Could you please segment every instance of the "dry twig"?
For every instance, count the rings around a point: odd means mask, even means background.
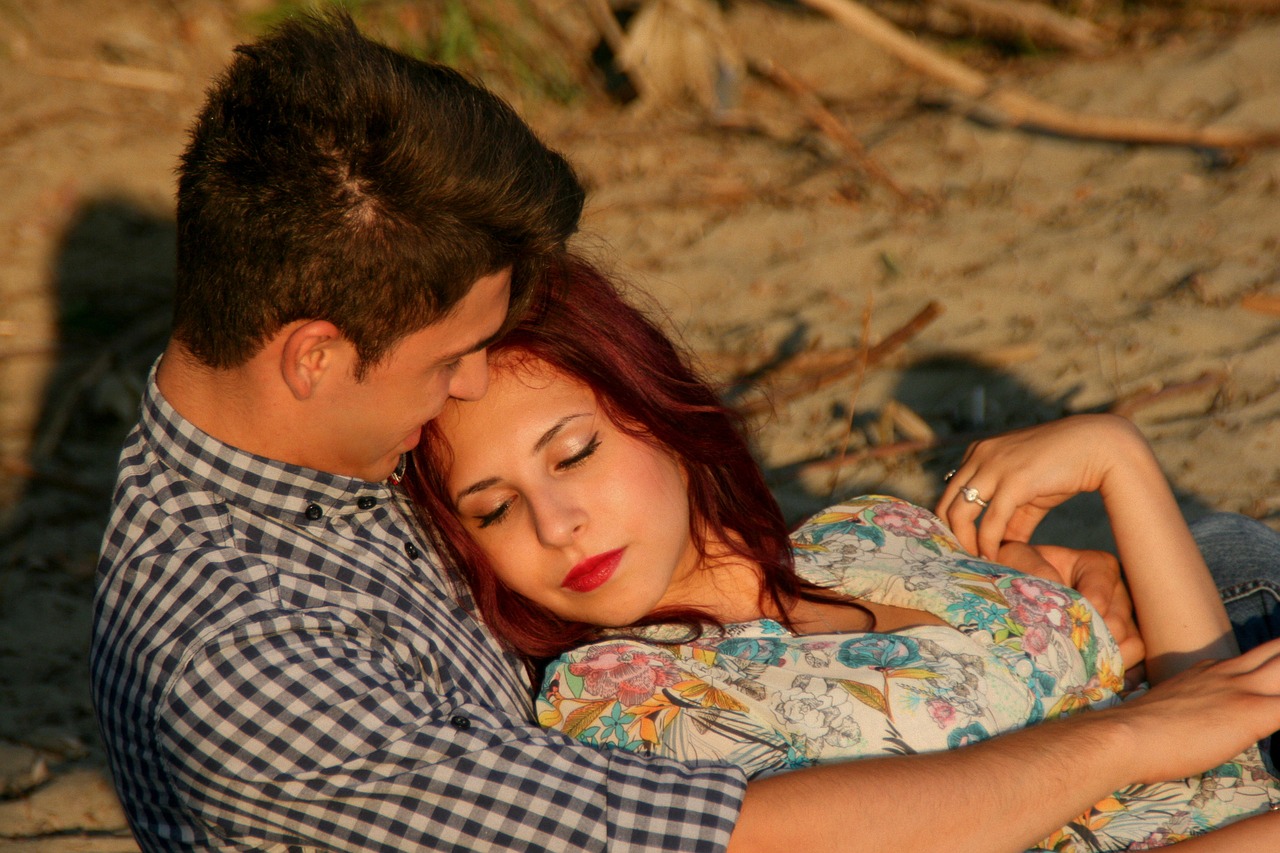
[[[1190,381],[1165,385],[1153,390],[1145,390],[1121,399],[1114,403],[1108,410],[1113,414],[1132,419],[1137,412],[1144,408],[1176,398],[1219,389],[1227,382],[1227,375],[1220,371],[1207,371],[1196,379]]]
[[[842,457],[847,455],[848,447],[852,437],[854,426],[854,418],[857,411],[857,401],[860,394],[868,364],[869,348],[863,347],[858,350],[858,356],[854,363],[855,377],[854,387],[850,395],[846,413],[845,430],[838,455]],[[864,342],[870,340],[873,309],[873,296],[869,293],[863,312],[861,338]],[[833,495],[838,487],[841,470],[838,468],[833,470],[828,492]]]
[[[780,403],[784,403],[827,386],[856,370],[869,368],[881,362],[915,336],[942,313],[942,307],[939,303],[931,301],[905,324],[874,346],[857,348],[847,360],[819,371],[814,371],[793,381],[790,388],[775,395],[746,403],[738,407],[741,414],[748,417],[757,415]]]
[[[854,0],[801,0],[807,5],[828,15],[843,25],[885,49],[906,65],[942,83],[971,104],[969,112],[985,121],[999,126],[1046,132],[1068,137],[1106,141],[1185,146],[1214,149],[1236,149],[1280,145],[1280,129],[1203,128],[1155,120],[1081,114],[1046,103],[1013,88],[999,86],[986,75],[928,48]]]
[[[833,114],[828,110],[814,91],[777,63],[770,60],[758,63],[750,63],[749,68],[795,96],[809,121],[820,131],[839,146],[863,172],[888,187],[900,200],[909,204],[914,202],[913,195],[902,187],[884,167],[866,151],[859,139]]]
[[[898,25],[913,29],[925,29],[946,36],[975,36],[989,39],[1051,47],[1087,55],[1096,55],[1102,51],[1108,40],[1107,32],[1092,22],[1065,14],[1048,5],[1017,0],[927,0],[927,2],[874,2],[875,9]]]
[[[1241,306],[1245,309],[1257,313],[1280,316],[1280,295],[1256,293],[1244,296],[1241,301]]]
[[[96,82],[118,87],[171,94],[181,90],[184,82],[181,76],[172,72],[96,62],[46,59],[32,57],[27,62],[31,70],[40,75],[79,81]]]

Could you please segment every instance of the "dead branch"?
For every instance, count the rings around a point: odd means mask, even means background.
[[[842,457],[847,455],[848,447],[854,433],[854,418],[856,414],[858,401],[868,365],[869,349],[861,347],[854,364],[855,378],[853,389],[849,396],[844,433],[838,455]],[[861,339],[865,342],[871,339],[871,325],[873,314],[873,295],[869,293],[862,317]],[[833,495],[838,487],[841,470],[837,468],[833,471],[828,490]]]
[[[1227,375],[1220,371],[1207,371],[1196,379],[1190,381],[1165,385],[1153,390],[1144,390],[1121,399],[1114,403],[1108,410],[1113,414],[1132,419],[1136,413],[1142,409],[1168,400],[1200,393],[1211,390],[1216,391],[1226,383]]]
[[[1107,32],[1090,21],[1066,15],[1047,5],[1009,0],[929,0],[925,3],[911,2],[876,2],[872,4],[877,11],[896,24],[914,30],[922,29],[950,37],[972,36],[1008,42],[1032,43],[1087,55],[1096,55],[1102,51],[1108,40]]]
[[[801,0],[807,5],[825,14],[886,50],[907,66],[942,83],[961,97],[974,117],[998,126],[1051,133],[1067,137],[1106,141],[1184,146],[1214,149],[1238,149],[1280,145],[1280,129],[1254,130],[1235,128],[1200,128],[1183,124],[1155,120],[1081,114],[1046,103],[1011,87],[1002,87],[982,73],[932,50],[854,0]]]
[[[1177,8],[1191,7],[1212,10],[1243,13],[1258,13],[1263,14],[1280,12],[1280,0],[1193,0],[1189,4],[1182,0],[1165,0],[1162,5]]]
[[[915,336],[942,313],[942,307],[938,302],[931,301],[905,324],[874,346],[856,348],[851,357],[838,364],[802,377],[791,383],[788,389],[777,394],[746,403],[738,407],[739,412],[746,417],[755,416],[781,403],[786,403],[827,386],[860,368],[865,370],[881,362]]]
[[[914,439],[868,447],[855,453],[811,460],[801,464],[797,472],[799,476],[834,470],[872,460],[914,454],[941,447],[944,442],[936,439]],[[962,442],[946,441],[945,444],[958,444]]]
[[[171,94],[181,90],[184,82],[181,76],[172,72],[96,62],[46,59],[32,57],[26,61],[31,70],[40,75],[78,81],[96,82],[118,87]]]
[[[1280,295],[1256,293],[1244,296],[1241,301],[1241,307],[1252,312],[1280,316]]]
[[[770,59],[759,63],[751,62],[748,68],[796,97],[807,119],[846,153],[862,171],[888,188],[902,201],[909,204],[914,202],[912,194],[903,188],[883,166],[867,152],[858,138],[833,114],[825,106],[812,88],[803,83],[783,67]]]

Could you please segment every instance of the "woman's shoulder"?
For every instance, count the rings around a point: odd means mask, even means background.
[[[898,561],[919,555],[936,558],[968,556],[946,525],[930,511],[904,500],[885,496],[871,495],[847,500],[815,514],[794,530],[791,539],[799,563],[822,563],[834,560],[847,565],[851,560],[863,565]]]
[[[867,495],[844,500],[813,515],[797,527],[792,539],[806,541],[850,534],[880,538],[869,531],[880,531],[884,537],[908,538],[944,542],[954,550],[962,550],[952,533],[941,520],[929,510],[899,498],[877,495]]]

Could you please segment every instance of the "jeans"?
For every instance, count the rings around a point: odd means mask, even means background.
[[[1280,635],[1280,533],[1253,519],[1230,513],[1217,513],[1198,520],[1191,525],[1191,530],[1218,587],[1242,652]],[[1269,752],[1274,766],[1280,767],[1280,734],[1270,737],[1270,745],[1263,743],[1264,750]]]
[[[1280,533],[1253,519],[1229,513],[1218,513],[1201,519],[1191,525],[1192,532],[1219,589],[1242,651],[1280,636]]]

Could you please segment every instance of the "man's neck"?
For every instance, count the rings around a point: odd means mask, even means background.
[[[275,437],[290,433],[274,422],[281,409],[269,382],[263,382],[261,365],[251,364],[228,369],[212,368],[202,363],[180,344],[170,342],[157,368],[156,383],[167,402],[185,419],[209,435],[226,444],[251,453],[285,462],[291,461],[290,454]]]

